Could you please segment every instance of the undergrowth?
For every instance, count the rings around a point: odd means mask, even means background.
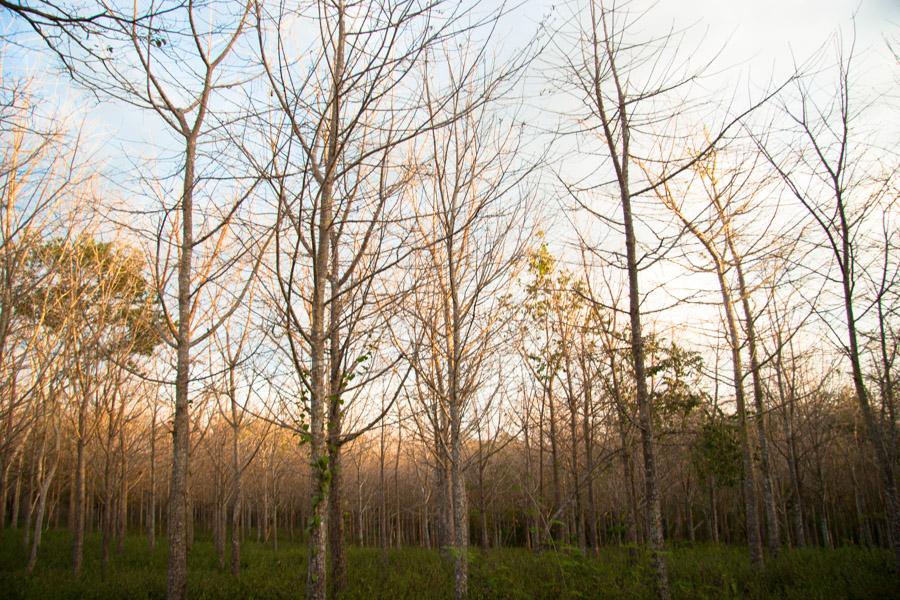
[[[752,570],[743,547],[698,545],[678,547],[667,552],[674,599],[780,598],[791,600],[875,599],[900,598],[900,580],[894,572],[888,551],[851,546],[827,551],[819,548],[785,550],[777,557],[768,557],[764,570]],[[651,573],[647,557],[635,549],[603,548],[597,556],[584,556],[575,550],[535,553],[518,548],[470,552],[470,598],[475,599],[578,599],[583,598],[636,599],[653,598]],[[86,537],[83,572],[77,579],[70,572],[70,537],[67,531],[47,531],[34,574],[26,575],[21,531],[7,530],[0,532],[0,597],[25,599],[64,598],[149,600],[165,598],[166,566],[165,538],[151,551],[142,536],[128,536],[122,553],[114,553],[106,572],[101,571],[98,536]],[[242,573],[236,578],[218,569],[212,541],[198,538],[189,556],[189,596],[193,599],[273,599],[302,597],[305,581],[305,547],[280,541],[279,550],[249,540],[242,545]],[[346,599],[440,599],[453,597],[452,564],[436,551],[409,547],[382,552],[378,549],[350,547]]]

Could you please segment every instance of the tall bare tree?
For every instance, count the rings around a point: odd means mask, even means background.
[[[868,305],[859,288],[867,269],[881,270],[879,262],[888,255],[872,257],[864,244],[873,227],[877,233],[894,192],[898,163],[895,154],[886,154],[886,165],[879,166],[871,155],[874,150],[867,143],[863,111],[871,103],[852,94],[852,70],[856,65],[855,37],[847,43],[838,35],[833,42],[836,58],[833,84],[834,94],[823,95],[817,90],[816,61],[809,65],[810,74],[796,79],[791,94],[783,99],[782,112],[792,126],[794,136],[781,146],[768,136],[758,135],[758,144],[787,189],[816,224],[820,237],[817,244],[826,256],[827,280],[839,290],[840,305],[845,332],[841,335],[831,328],[849,364],[856,398],[868,438],[874,449],[884,491],[890,543],[895,555],[895,565],[900,570],[900,499],[897,481],[897,449],[892,432],[897,423],[881,420],[867,386],[863,352],[860,340]],[[817,306],[817,312],[824,312],[824,307]]]
[[[625,246],[624,267],[628,277],[630,337],[643,456],[646,520],[657,592],[660,598],[670,597],[666,563],[663,554],[663,531],[651,397],[647,382],[646,353],[641,313],[640,271],[655,261],[676,240],[656,230],[657,239],[652,248],[641,248],[642,215],[635,211],[635,201],[688,170],[716,146],[740,120],[770,98],[772,94],[738,114],[719,117],[716,130],[698,150],[683,154],[675,146],[687,137],[682,120],[704,104],[690,97],[691,85],[702,77],[706,65],[701,62],[696,66],[684,58],[681,47],[682,33],[673,31],[654,39],[643,37],[639,30],[647,13],[628,3],[624,5],[593,0],[574,14],[581,24],[572,38],[574,49],[561,48],[564,74],[555,82],[580,102],[583,112],[578,115],[575,132],[588,137],[599,137],[604,173],[609,173],[598,187],[580,178],[578,185],[566,185],[567,191],[581,208],[600,221],[622,232]],[[623,212],[621,220],[611,219],[605,211],[585,197],[599,188],[614,189],[611,194]],[[638,166],[649,161],[655,168],[642,174]],[[621,252],[613,259],[620,263]],[[663,134],[661,125],[670,129]]]
[[[307,403],[302,432],[309,440],[310,462],[316,482],[313,498],[307,589],[310,597],[322,597],[327,589],[325,550],[331,548],[332,593],[339,594],[344,578],[343,529],[341,489],[341,447],[377,423],[375,419],[349,432],[344,419],[347,401],[391,371],[395,358],[374,353],[387,301],[385,274],[407,256],[415,242],[401,226],[402,192],[418,171],[409,149],[414,139],[442,124],[433,119],[413,75],[432,47],[468,28],[489,25],[497,15],[492,10],[483,22],[468,18],[469,8],[430,3],[385,1],[367,5],[322,1],[293,14],[290,5],[256,6],[259,51],[273,98],[272,114],[277,116],[267,144],[273,157],[268,166],[260,164],[277,202],[276,275],[288,353],[300,382],[300,394]],[[317,32],[311,47],[302,51],[286,43],[288,13],[291,26],[303,26]],[[454,91],[470,80],[467,72],[461,79],[448,85]],[[364,369],[366,375],[350,383]]]
[[[236,181],[226,173],[212,179],[207,175],[222,166],[223,149],[210,147],[222,137],[223,124],[236,117],[227,107],[224,90],[240,83],[242,78],[231,73],[235,53],[251,11],[251,3],[229,3],[203,4],[203,10],[193,2],[171,2],[145,22],[135,8],[130,14],[105,6],[107,28],[102,35],[106,56],[91,48],[74,48],[71,72],[75,80],[96,92],[157,115],[179,149],[180,190],[164,190],[164,180],[146,171],[140,174],[158,193],[159,213],[130,212],[129,218],[137,220],[136,233],[143,236],[152,261],[155,292],[163,317],[162,338],[174,349],[175,361],[172,471],[168,507],[169,559],[168,598],[185,597],[188,541],[188,480],[191,424],[190,405],[192,355],[198,345],[205,343],[222,321],[238,306],[247,286],[226,290],[216,283],[222,273],[253,245],[252,238],[236,248],[232,234],[235,218],[255,186],[227,185]],[[231,310],[219,309],[209,318],[212,307],[225,303]],[[149,214],[151,223],[141,230]],[[170,191],[175,200],[165,198]]]
[[[421,400],[434,403],[435,431],[447,431],[436,435],[439,454],[447,466],[446,475],[450,497],[444,508],[450,509],[456,598],[466,598],[468,586],[468,508],[465,484],[465,448],[474,405],[489,383],[489,365],[502,356],[503,332],[514,315],[504,292],[521,268],[530,237],[527,210],[533,197],[528,178],[535,166],[516,155],[523,142],[523,125],[513,120],[513,127],[501,128],[502,115],[484,101],[510,82],[488,78],[486,90],[475,87],[459,91],[443,106],[434,99],[429,105],[432,127],[426,139],[427,160],[420,169],[420,186],[408,198],[415,208],[414,227],[427,244],[416,256],[416,285],[403,312],[411,338],[424,341],[407,356],[426,392]],[[472,57],[463,55],[460,62],[465,66]],[[426,82],[427,94],[433,83]]]

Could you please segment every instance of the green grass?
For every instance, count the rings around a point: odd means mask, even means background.
[[[699,545],[674,549],[668,553],[674,599],[777,598],[811,600],[900,598],[900,580],[892,570],[888,551],[851,547],[828,551],[814,548],[790,551],[768,561],[762,573],[751,570],[743,547]],[[149,550],[143,537],[128,537],[123,554],[114,555],[107,572],[101,576],[97,535],[86,539],[84,568],[81,578],[74,578],[69,572],[70,538],[66,531],[50,531],[46,533],[35,573],[29,576],[24,573],[25,555],[20,531],[0,531],[0,598],[40,598],[151,599],[164,597],[166,568],[165,538],[154,552]],[[631,561],[625,548],[603,548],[599,558],[582,556],[575,552],[547,552],[536,555],[521,548],[471,552],[470,597],[474,599],[579,598],[641,599],[653,597],[649,567],[644,556]],[[278,551],[249,541],[242,548],[242,574],[237,578],[218,570],[212,542],[199,538],[189,557],[189,594],[192,599],[258,599],[302,597],[305,578],[305,550],[301,545],[282,543]],[[415,548],[391,549],[385,557],[378,549],[351,548],[349,552],[349,580],[346,598],[439,599],[452,597],[452,566],[436,552]]]

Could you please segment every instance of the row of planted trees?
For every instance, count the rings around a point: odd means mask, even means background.
[[[627,358],[627,335],[600,326],[576,331],[583,338],[528,357],[519,375],[528,392],[502,402],[504,414],[483,410],[464,449],[465,484],[471,503],[466,516],[471,541],[486,547],[524,545],[536,549],[571,545],[595,551],[605,544],[641,543],[647,536],[637,469],[632,375],[610,366]],[[171,447],[157,419],[160,401],[145,392],[134,401],[108,399],[109,404],[91,404],[82,414],[77,404],[56,396],[64,414],[37,413],[31,435],[21,440],[6,475],[9,524],[21,527],[36,553],[42,524],[74,527],[80,513],[88,531],[100,531],[104,563],[114,548],[121,552],[125,531],[146,531],[150,545],[166,521],[162,514],[165,478],[158,475]],[[767,370],[767,437],[775,452],[771,474],[777,494],[777,525],[786,544],[886,543],[888,536],[880,506],[880,493],[863,440],[862,423],[842,378],[826,376],[811,348],[797,354],[792,346],[787,353],[787,366]],[[197,528],[213,536],[222,566],[229,560],[235,573],[240,570],[240,542],[247,537],[278,546],[278,539],[303,540],[311,483],[308,471],[295,469],[307,452],[294,436],[253,415],[236,429],[228,395],[213,388],[196,401],[195,410],[205,424],[194,434],[189,541]],[[648,350],[662,456],[663,518],[668,540],[745,541],[744,507],[739,487],[742,471],[739,421],[725,406],[726,400],[703,392],[703,363],[698,354],[654,336]],[[353,441],[344,457],[342,522],[349,543],[388,546],[410,543],[442,548],[442,456],[427,443],[434,433],[432,425],[403,418],[423,409],[412,397],[388,413],[388,421],[402,420]],[[547,327],[563,327],[579,301],[571,297],[563,312],[541,314]],[[118,386],[119,394],[136,393],[111,374],[107,386]],[[87,470],[85,501],[78,498],[79,472]],[[545,270],[553,262],[544,251],[532,263]],[[789,380],[786,403],[779,398],[778,380]],[[534,306],[529,306],[523,322],[533,334]],[[49,399],[37,396],[35,409],[45,410]],[[79,463],[78,440],[86,439]],[[561,297],[555,285],[544,292]],[[78,435],[79,425],[93,433]]]
[[[667,538],[745,543],[756,566],[785,545],[856,543],[890,545],[900,559],[895,405],[897,334],[896,154],[875,144],[851,94],[852,53],[823,74],[820,61],[727,111],[698,93],[706,75],[682,56],[677,33],[642,40],[641,10],[592,2],[543,17],[533,38],[501,51],[509,8],[409,2],[347,3],[337,0],[301,4],[228,1],[66,11],[41,3],[4,8],[40,34],[31,51],[49,48],[76,84],[126,110],[154,146],[128,145],[104,165],[84,149],[70,122],[50,119],[33,93],[4,75],[2,237],[0,519],[23,527],[33,570],[45,526],[64,523],[72,530],[72,570],[80,571],[86,530],[99,529],[104,567],[131,528],[168,536],[168,596],[185,597],[188,551],[198,530],[211,531],[221,566],[239,573],[241,540],[305,540],[308,597],[339,596],[346,580],[345,543],[436,546],[454,563],[456,597],[467,596],[468,545],[599,548],[605,544],[643,544],[650,549],[659,597],[669,597],[664,545]]]

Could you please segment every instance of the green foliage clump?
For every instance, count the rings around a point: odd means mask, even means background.
[[[735,417],[722,417],[718,419],[709,419],[702,426],[692,448],[692,466],[703,479],[713,479],[719,485],[729,487],[737,483],[742,473],[741,451],[737,425]]]
[[[117,354],[149,356],[161,341],[160,334],[162,316],[156,308],[154,292],[144,275],[144,264],[136,252],[121,244],[101,241],[83,234],[73,240],[53,239],[36,246],[29,254],[26,266],[27,279],[34,284],[17,299],[15,308],[17,313],[32,323],[58,332],[67,327],[71,329],[80,346],[92,346],[102,359]]]

